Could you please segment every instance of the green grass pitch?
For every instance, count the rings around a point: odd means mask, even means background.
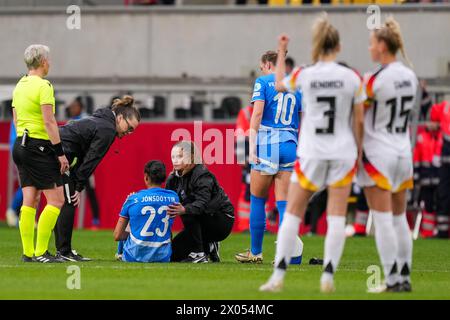
[[[221,251],[222,263],[201,265],[176,263],[158,264],[133,264],[114,261],[116,244],[112,239],[112,231],[74,231],[74,248],[84,255],[94,258],[95,261],[77,264],[80,268],[80,289],[69,290],[66,285],[69,275],[66,268],[74,263],[47,265],[21,262],[21,245],[18,229],[0,228],[0,299],[199,299],[372,299],[450,299],[450,241],[442,240],[418,240],[414,242],[414,255],[412,280],[413,293],[366,294],[368,274],[367,267],[379,263],[373,238],[349,238],[337,273],[335,277],[336,290],[335,294],[323,295],[319,291],[320,266],[308,265],[310,257],[322,257],[324,237],[304,237],[304,260],[302,265],[289,268],[283,293],[259,293],[258,288],[271,275],[275,236],[267,233],[264,240],[264,263],[259,265],[241,264],[234,261],[234,254],[249,246],[249,234],[233,234],[222,244]],[[53,238],[49,249],[54,252]]]

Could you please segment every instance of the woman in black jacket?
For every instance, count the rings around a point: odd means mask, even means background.
[[[215,177],[201,162],[201,157],[192,141],[179,141],[172,149],[171,156],[174,169],[166,183],[166,188],[177,192],[181,203],[169,206],[168,213],[172,216],[180,215],[184,228],[172,241],[172,257],[170,261],[199,263],[208,262],[208,255],[212,262],[220,262],[218,242],[227,238],[232,229],[234,221],[234,209],[229,199]]]
[[[97,166],[106,154],[116,137],[121,138],[133,132],[139,124],[140,116],[138,109],[134,105],[134,99],[130,96],[125,96],[121,99],[115,99],[111,107],[101,108],[96,111],[93,115],[76,121],[70,121],[59,129],[60,134],[64,151],[71,165],[69,181],[71,188],[71,204],[67,198],[60,214],[55,229],[55,241],[57,252],[57,256],[68,261],[88,261],[91,259],[85,258],[72,249],[71,243],[75,212],[75,207],[79,205],[81,192],[84,188],[89,178]]]

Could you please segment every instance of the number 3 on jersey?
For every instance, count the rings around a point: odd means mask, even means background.
[[[274,121],[277,125],[280,121],[284,125],[290,125],[292,121],[293,113],[295,108],[296,102],[296,98],[293,94],[289,93],[283,93],[279,92],[274,98],[274,101],[277,101],[277,108]]]
[[[328,105],[329,107],[323,114],[325,115],[323,116],[328,118],[328,126],[325,128],[316,128],[316,134],[334,134],[335,121],[336,109],[336,98],[332,96],[320,96],[318,97],[317,98],[317,103],[324,103]]]
[[[164,227],[162,231],[158,228],[155,229],[156,235],[160,237],[164,237],[168,230],[169,224],[169,217],[170,216],[165,214],[166,212],[168,208],[167,206],[162,206],[156,211],[154,207],[150,206],[145,206],[144,208],[143,206],[141,213],[142,215],[146,215],[147,212],[151,212],[148,219],[141,231],[140,234],[143,237],[150,237],[154,236],[154,232],[153,231],[149,231],[151,224],[156,216],[156,214],[164,214],[166,215],[165,216],[161,221],[164,223]]]

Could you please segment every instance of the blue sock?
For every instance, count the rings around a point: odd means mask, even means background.
[[[250,223],[251,249],[251,253],[254,255],[262,253],[262,247],[265,228],[266,217],[265,212],[265,208],[266,198],[261,198],[251,195],[250,200]]]
[[[23,195],[22,190],[20,187],[15,193],[12,201],[11,208],[18,214],[19,214],[20,208],[22,205],[23,199]]]
[[[297,257],[292,257],[290,261],[290,264],[293,265],[300,265],[302,261],[302,255],[301,255]]]
[[[287,201],[276,201],[276,205],[278,210],[279,216],[279,225],[280,227],[286,210],[287,202]]]
[[[123,254],[123,251],[124,241],[122,240],[118,242],[118,246],[117,253],[119,254]]]

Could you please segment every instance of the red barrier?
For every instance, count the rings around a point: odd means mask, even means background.
[[[116,140],[107,154],[95,171],[95,182],[97,197],[99,201],[101,228],[114,228],[121,207],[128,194],[144,188],[143,177],[143,167],[149,160],[156,159],[163,161],[166,165],[168,172],[172,169],[170,153],[171,148],[177,140],[171,141],[172,133],[177,129],[187,129],[180,133],[191,134],[191,139],[195,140],[204,153],[216,156],[226,162],[224,154],[220,151],[219,146],[225,150],[226,144],[226,129],[233,129],[235,124],[223,124],[211,123],[198,126],[194,129],[194,123],[142,123],[133,134]],[[239,194],[241,179],[241,168],[236,164],[219,164],[208,165],[209,169],[214,173],[235,206],[236,206]],[[7,204],[7,186],[8,150],[2,150],[0,154],[0,219],[3,220]],[[0,123],[1,143],[7,143],[9,136],[9,123]],[[86,206],[85,227],[91,226],[91,213],[89,205]],[[232,134],[228,142],[228,147],[234,150]],[[176,221],[174,227],[176,231],[180,226],[180,221]],[[202,144],[202,136],[205,140]],[[214,146],[218,147],[215,151]]]
[[[172,140],[172,134],[177,129],[185,129],[183,134],[190,134],[192,139],[202,150],[204,155],[211,155],[219,160],[218,163],[206,165],[214,173],[236,209],[239,196],[241,180],[241,167],[236,164],[225,164],[232,161],[229,156],[234,150],[232,133],[228,130],[228,144],[227,140],[227,129],[234,129],[234,124],[205,123],[201,126],[196,126],[192,123],[142,123],[133,134],[116,140],[103,160],[95,171],[95,187],[100,209],[101,228],[113,228],[116,223],[120,209],[128,194],[144,188],[143,175],[143,167],[149,160],[158,159],[165,163],[169,174],[172,168],[170,153],[172,147],[178,139]],[[0,153],[0,220],[4,220],[7,206],[7,176],[9,152],[6,148],[1,148]],[[0,143],[7,144],[9,137],[9,123],[0,121]],[[92,215],[88,201],[86,201],[86,212],[84,222],[85,227],[91,227]],[[323,216],[319,224],[319,233],[323,233],[326,228],[326,221]],[[174,224],[174,230],[180,230],[182,224],[178,218]],[[275,233],[278,226],[268,226],[268,230]],[[228,147],[227,160],[223,150]],[[308,228],[302,227],[302,233],[308,232]]]
[[[0,183],[0,220],[5,220],[5,213],[8,205],[7,192],[8,171],[9,151],[8,147],[9,139],[9,134],[10,126],[9,122],[0,122]]]

